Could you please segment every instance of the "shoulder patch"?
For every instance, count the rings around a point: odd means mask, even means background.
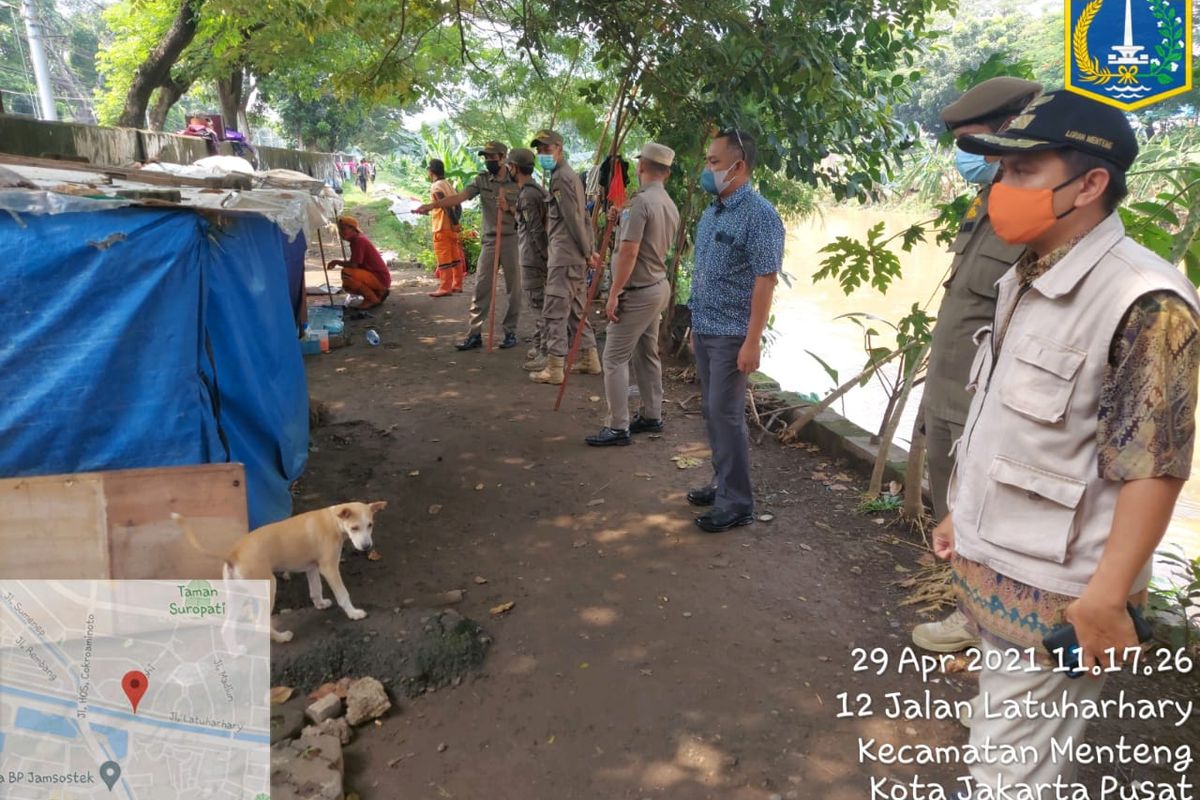
[[[983,204],[983,195],[977,195],[969,206],[964,216],[964,220],[974,220],[978,215]]]

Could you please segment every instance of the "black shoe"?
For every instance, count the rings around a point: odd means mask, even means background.
[[[687,493],[687,499],[689,503],[695,506],[711,506],[715,501],[717,490],[713,487],[705,487],[691,490]]]
[[[507,349],[516,346],[518,342],[517,338],[513,332],[506,332],[503,340],[499,347],[501,349]]]
[[[475,349],[482,347],[482,338],[480,334],[470,334],[461,343],[456,345],[456,349],[460,351]]]
[[[628,429],[620,430],[607,427],[603,427],[598,434],[586,437],[585,442],[591,446],[626,446],[632,444],[632,440]]]
[[[664,430],[664,425],[662,419],[650,419],[644,418],[639,414],[636,413],[629,426],[629,430],[631,434],[640,433],[662,433]]]
[[[736,527],[748,525],[754,522],[754,515],[750,512],[726,511],[716,509],[695,519],[695,524],[706,532],[714,533],[726,531]]]

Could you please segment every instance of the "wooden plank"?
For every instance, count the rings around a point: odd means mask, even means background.
[[[188,517],[198,538],[212,551],[224,554],[248,529],[244,471],[240,464],[214,464],[0,480],[0,578],[51,579],[134,579],[221,578],[222,559],[195,551],[170,515],[173,511]]]
[[[94,473],[71,476],[48,476],[0,480],[0,578],[13,579],[109,578],[109,567],[102,478]]]
[[[187,517],[196,536],[208,549],[223,554],[228,552],[236,540],[248,532],[244,470],[241,464],[211,464],[166,469],[130,470],[104,473],[109,551],[114,579],[221,578],[223,560],[197,551],[187,540],[170,515],[174,511]]]

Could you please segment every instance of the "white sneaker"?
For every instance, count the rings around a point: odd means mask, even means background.
[[[977,646],[981,643],[977,631],[963,612],[957,610],[941,621],[920,624],[913,629],[912,636],[913,643],[919,647],[933,652],[950,653],[957,652],[972,646]]]

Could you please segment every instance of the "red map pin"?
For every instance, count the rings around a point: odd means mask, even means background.
[[[148,688],[148,681],[146,675],[140,671],[135,670],[126,673],[122,680],[122,687],[131,704],[134,713],[136,714],[138,704]]]

